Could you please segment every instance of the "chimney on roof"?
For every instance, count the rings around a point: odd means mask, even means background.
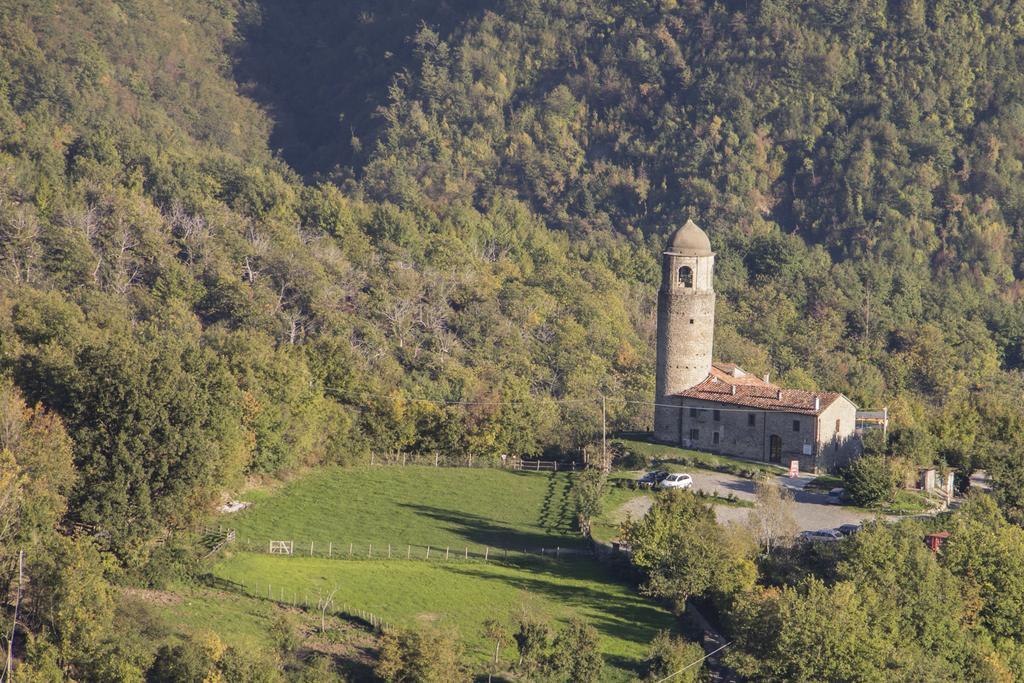
[[[782,400],[782,390],[781,388],[777,390],[776,399],[780,401]]]
[[[736,386],[737,385],[733,384],[731,386],[731,393],[732,395],[736,395]]]
[[[814,410],[816,411],[820,410],[820,403],[821,401],[820,396],[815,396],[814,406]]]

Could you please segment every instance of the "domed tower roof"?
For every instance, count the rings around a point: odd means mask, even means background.
[[[690,219],[674,233],[667,246],[667,251],[684,256],[712,256],[710,241],[706,233]]]

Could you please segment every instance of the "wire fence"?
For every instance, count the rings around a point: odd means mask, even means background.
[[[304,610],[316,616],[327,616],[338,617],[351,621],[359,621],[371,628],[383,633],[397,631],[395,624],[362,607],[336,602],[331,592],[325,592],[323,587],[305,588],[286,587],[280,584],[264,583],[257,581],[237,582],[210,574],[202,578],[208,586],[221,590],[237,593],[253,598],[270,602],[280,607],[291,607]]]
[[[587,460],[551,460],[527,459],[505,455],[485,457],[477,457],[470,454],[458,456],[447,455],[442,457],[439,453],[372,452],[370,456],[370,465],[451,467],[468,468],[486,468],[507,469],[515,471],[560,472],[571,472],[580,471],[591,465]]]
[[[567,539],[568,545],[553,543],[549,545],[459,545],[402,544],[362,542],[338,542],[297,541],[290,539],[263,539],[236,537],[231,547],[237,551],[285,556],[345,560],[364,560],[475,561],[499,561],[543,558],[548,559],[565,559],[591,554],[591,550]]]

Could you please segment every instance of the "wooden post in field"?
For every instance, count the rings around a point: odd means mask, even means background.
[[[411,544],[407,545],[407,560],[410,559],[411,559]]]
[[[439,457],[437,452],[435,450],[435,467],[438,467],[438,459]]]
[[[349,552],[349,557],[351,558],[353,551],[353,545],[354,544],[350,543]]]
[[[371,558],[372,558],[372,544],[373,543],[369,544],[368,557]]]
[[[464,559],[468,559],[468,546],[467,548],[466,546],[465,551]]]
[[[485,547],[485,562],[488,561],[489,551],[489,547]]]
[[[430,547],[428,544],[426,551],[426,559],[429,559]]]
[[[391,545],[389,542],[388,547],[388,559],[391,559]]]
[[[445,559],[448,560],[449,558],[449,553],[450,547],[446,547],[446,552]]]
[[[312,558],[313,554],[314,542],[312,541],[311,540],[310,547],[310,555]]]
[[[406,454],[404,451],[402,454],[402,462],[403,468],[406,464]]]
[[[333,544],[331,541],[329,544],[329,557],[330,559],[333,555],[332,550],[333,552]]]
[[[553,471],[557,473],[558,469],[558,463],[559,462],[555,461],[553,463]]]

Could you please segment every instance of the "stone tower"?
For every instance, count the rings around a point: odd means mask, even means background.
[[[663,256],[663,275],[658,298],[656,392],[655,439],[679,443],[680,409],[662,405],[676,402],[666,398],[695,385],[707,378],[711,370],[715,299],[712,280],[714,259],[708,235],[690,219],[671,236]]]

